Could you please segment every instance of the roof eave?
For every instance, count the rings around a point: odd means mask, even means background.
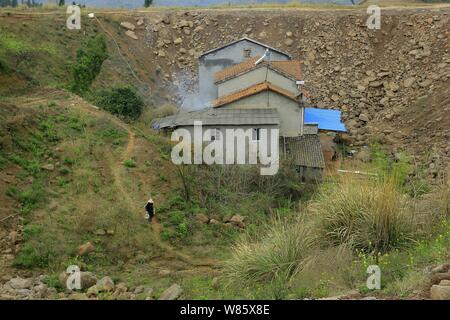
[[[258,41],[247,37],[244,37],[224,45],[220,47],[214,48],[205,52],[202,53],[199,57],[199,59],[209,54],[239,42],[245,40],[249,41],[262,46],[287,57],[292,60],[292,56],[287,53]]]

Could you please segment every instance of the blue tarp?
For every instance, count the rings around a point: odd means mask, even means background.
[[[344,123],[341,120],[341,111],[335,110],[324,109],[310,108],[305,108],[305,118],[304,123],[317,123],[320,130],[328,130],[333,131],[346,132],[347,130]]]

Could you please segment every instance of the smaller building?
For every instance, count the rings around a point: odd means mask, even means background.
[[[302,181],[320,181],[323,175],[323,171],[325,167],[325,162],[319,137],[317,134],[306,134],[298,137],[282,137],[280,140],[280,154],[283,160],[291,160],[293,165],[294,165],[299,176]]]
[[[214,82],[214,74],[233,65],[240,63],[250,58],[263,55],[268,50],[270,54],[270,60],[284,61],[291,60],[291,56],[288,54],[270,46],[250,38],[245,37],[207,51],[201,54],[198,59],[199,67],[199,95],[205,100],[211,101],[217,98],[217,88]]]

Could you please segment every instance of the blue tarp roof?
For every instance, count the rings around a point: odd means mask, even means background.
[[[325,109],[309,108],[305,108],[305,123],[317,123],[319,129],[324,130],[346,132],[347,130],[344,123],[341,120],[341,111],[335,110]]]

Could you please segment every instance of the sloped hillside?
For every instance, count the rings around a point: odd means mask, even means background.
[[[0,105],[0,179],[2,208],[0,212],[0,265],[2,280],[6,281],[17,275],[28,277],[42,272],[57,282],[58,274],[70,264],[82,265],[87,270],[102,274],[120,275],[122,281],[137,285],[154,278],[159,281],[152,281],[153,287],[169,285],[170,278],[160,279],[159,272],[163,270],[171,272],[189,270],[206,273],[214,264],[213,259],[202,258],[198,255],[194,256],[185,248],[173,248],[168,242],[161,240],[161,230],[170,230],[161,224],[165,219],[161,216],[151,225],[145,220],[143,207],[150,194],[159,207],[176,194],[179,180],[170,162],[163,158],[157,144],[149,142],[140,130],[137,134],[132,127],[81,99],[64,91],[52,89],[42,89],[32,94],[2,101]],[[94,247],[87,257],[80,247],[88,242]],[[12,298],[0,289],[0,296]]]
[[[202,52],[245,36],[261,41],[285,51],[302,61],[304,78],[314,106],[343,110],[343,118],[350,130],[346,144],[355,149],[374,142],[384,144],[394,154],[404,148],[425,166],[426,176],[432,181],[441,179],[449,159],[448,141],[449,133],[448,101],[445,93],[449,91],[450,58],[448,49],[449,7],[441,4],[438,8],[382,8],[382,30],[368,30],[365,23],[367,17],[364,10],[325,10],[310,8],[303,10],[293,8],[275,9],[256,9],[172,11],[98,11],[98,20],[83,16],[83,31],[66,31],[64,13],[56,11],[51,14],[11,13],[3,16],[0,25],[3,32],[1,49],[3,65],[17,65],[18,72],[0,76],[4,88],[21,88],[26,83],[55,84],[62,85],[69,80],[66,75],[78,44],[90,34],[106,32],[110,43],[110,58],[105,62],[101,73],[94,84],[94,88],[106,87],[111,84],[133,84],[150,104],[165,101],[182,101],[188,91],[195,91],[197,71],[196,57]],[[25,60],[20,54],[6,56],[9,51],[22,52],[38,38],[43,41]],[[126,35],[126,29],[120,26],[121,21],[134,24],[136,40]],[[429,124],[416,123],[421,120],[412,110],[427,114]],[[133,76],[128,65],[117,52],[112,36],[137,77]],[[428,144],[429,155],[423,152],[422,144]],[[32,65],[32,73],[21,72]],[[22,43],[22,51],[17,51],[17,43]],[[410,129],[417,128],[421,130],[411,134]],[[52,67],[41,68],[49,63]],[[5,52],[5,43],[10,47]],[[34,34],[25,30],[34,30]]]

